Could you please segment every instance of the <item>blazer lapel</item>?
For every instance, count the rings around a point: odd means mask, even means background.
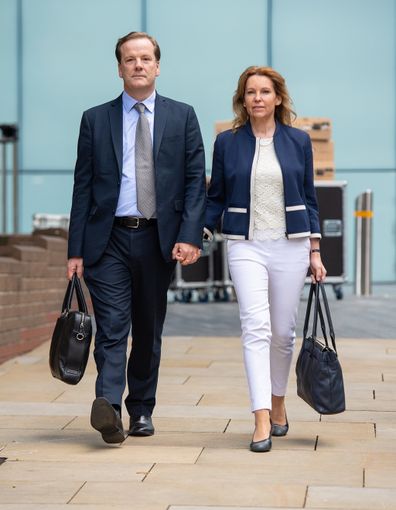
[[[112,102],[109,111],[110,127],[114,150],[116,157],[118,166],[118,170],[120,177],[122,172],[123,152],[123,126],[122,103],[122,94],[117,99]]]
[[[156,96],[155,105],[154,128],[154,145],[154,162],[156,161],[161,143],[166,123],[168,111],[167,103],[165,98],[157,94]]]

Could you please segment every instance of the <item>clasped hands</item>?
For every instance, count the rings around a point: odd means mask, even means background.
[[[177,261],[184,266],[192,264],[196,262],[200,256],[201,250],[197,246],[187,243],[176,243],[172,251],[172,258]]]

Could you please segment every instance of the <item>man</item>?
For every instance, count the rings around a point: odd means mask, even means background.
[[[130,417],[129,435],[149,436],[155,433],[151,417],[154,408],[161,349],[161,337],[167,302],[167,292],[176,261],[186,265],[196,262],[200,254],[204,218],[205,196],[205,174],[204,151],[198,121],[191,106],[161,96],[155,92],[155,81],[160,72],[160,49],[155,39],[144,32],[131,32],[117,41],[116,50],[119,75],[124,84],[124,91],[117,99],[86,111],[81,121],[70,222],[68,254],[68,279],[76,272],[79,277],[83,275],[91,295],[97,327],[94,355],[97,367],[96,396],[91,413],[91,425],[102,434],[103,440],[108,443],[121,443],[125,438],[121,416],[122,397],[127,380],[129,393],[124,402]],[[132,350],[126,367],[127,339],[132,324]]]

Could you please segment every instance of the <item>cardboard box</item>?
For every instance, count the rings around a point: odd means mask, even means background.
[[[297,117],[293,123],[293,127],[299,128],[307,132],[310,136],[312,140],[330,140],[332,133],[332,126],[331,119],[327,118],[317,117]]]
[[[312,140],[312,145],[313,151],[314,161],[324,161],[328,162],[330,161],[334,161],[334,144],[331,140],[329,141],[324,141]]]
[[[314,161],[314,180],[333,180],[335,177],[335,168],[334,163],[333,161],[329,161],[317,162]]]
[[[228,130],[232,128],[232,125],[233,121],[231,120],[227,120],[229,121],[216,121],[215,124],[215,134],[216,136],[220,133],[226,130]]]

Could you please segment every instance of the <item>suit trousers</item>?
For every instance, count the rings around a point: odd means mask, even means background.
[[[228,262],[238,301],[241,321],[243,352],[252,410],[271,409],[271,395],[285,396],[295,341],[295,330],[300,297],[309,265],[310,238],[282,239],[228,241]]]
[[[130,416],[137,417],[142,415],[151,416],[154,407],[161,351],[161,339],[167,304],[167,292],[175,266],[175,262],[167,262],[163,259],[160,248],[156,223],[141,229],[131,229],[114,225],[108,245],[103,255],[97,263],[84,269],[84,278],[91,295],[97,329],[96,331],[94,355],[98,373],[96,383],[96,397],[105,397],[113,404],[120,406],[127,381],[128,385],[128,394],[125,400],[125,405]],[[132,346],[127,365],[128,337],[132,325]]]

